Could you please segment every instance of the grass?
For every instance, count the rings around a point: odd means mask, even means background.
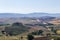
[[[21,36],[17,35],[19,36],[0,36],[0,40],[22,40],[27,40],[27,36],[26,35],[22,37],[24,38],[22,39],[21,38]],[[41,37],[39,36],[33,36],[36,38],[37,37]]]
[[[0,40],[21,40],[21,37],[17,36],[2,36],[1,35]],[[27,37],[24,36],[22,40],[27,40]]]
[[[27,36],[23,36],[23,39],[21,39],[21,36],[17,35],[19,36],[0,36],[0,40],[27,40]],[[57,38],[60,38],[60,36],[52,36],[49,38],[57,40]],[[39,37],[43,37],[38,35],[33,37],[36,37],[34,38]]]
[[[60,36],[51,36],[51,39],[58,40],[60,40]]]

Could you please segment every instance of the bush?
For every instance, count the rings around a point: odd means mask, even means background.
[[[26,36],[29,38],[26,39],[30,40],[33,40],[35,38],[33,37],[35,36],[31,35]]]
[[[30,33],[33,35],[42,35],[43,31],[41,30],[37,30],[37,31]]]

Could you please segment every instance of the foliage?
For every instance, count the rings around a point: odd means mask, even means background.
[[[27,35],[27,39],[29,40],[33,40],[34,38],[34,36],[32,35]]]
[[[28,31],[28,28],[26,27],[21,23],[13,23],[11,27],[5,27],[5,32],[10,35],[17,35],[22,33]]]
[[[41,30],[39,30],[38,33],[38,35],[42,35],[43,31]]]
[[[34,35],[42,35],[43,31],[41,30],[37,30],[39,31],[35,31],[30,34]]]

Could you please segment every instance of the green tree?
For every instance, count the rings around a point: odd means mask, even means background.
[[[27,39],[29,40],[33,40],[34,38],[34,36],[29,34],[28,36],[27,34]]]
[[[43,31],[41,30],[39,30],[38,33],[38,35],[42,35]]]

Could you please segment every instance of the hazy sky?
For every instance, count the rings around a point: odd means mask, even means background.
[[[0,0],[0,13],[25,13],[38,12],[42,12],[55,13],[60,13],[60,0]]]

